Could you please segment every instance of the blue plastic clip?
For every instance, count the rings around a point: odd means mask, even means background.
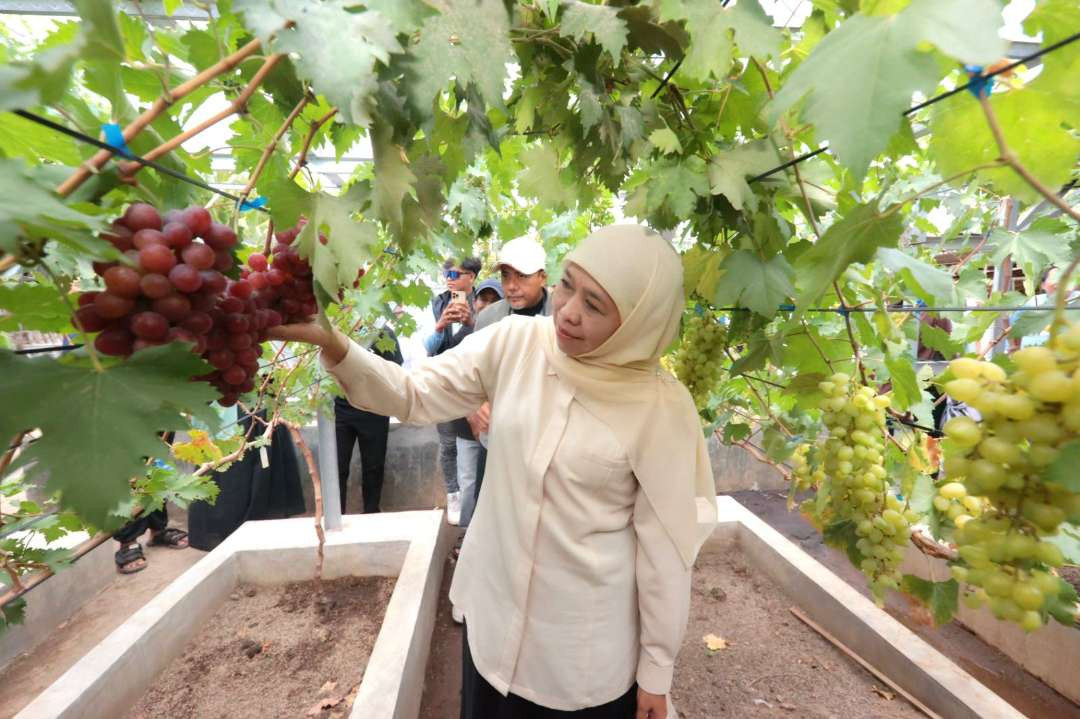
[[[778,311],[795,311],[795,305],[791,304],[782,304],[778,306]]]
[[[991,76],[983,76],[983,66],[969,65],[965,65],[964,69],[970,78],[967,89],[971,92],[974,97],[981,99],[989,97],[992,92],[995,78]]]
[[[836,309],[835,311],[846,319],[850,315],[849,311],[846,307],[842,306]]]
[[[126,158],[133,158],[134,156],[127,146],[123,134],[121,127],[115,123],[106,123],[101,126],[105,136],[105,142],[120,155]]]
[[[240,211],[245,211],[264,208],[267,203],[267,198],[263,196],[259,196],[250,201],[246,199],[242,200],[239,207]]]

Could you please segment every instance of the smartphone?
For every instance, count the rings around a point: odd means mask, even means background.
[[[463,291],[451,291],[451,303],[458,303],[468,305],[467,293]]]

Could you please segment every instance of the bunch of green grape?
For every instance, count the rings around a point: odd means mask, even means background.
[[[712,391],[720,381],[724,369],[721,360],[727,339],[725,329],[712,314],[693,314],[686,322],[680,344],[673,358],[672,369],[675,374],[690,391],[696,406],[700,409],[705,406]]]
[[[953,378],[944,384],[947,394],[976,408],[982,416],[981,424],[961,415],[945,423],[944,469],[952,495],[960,492],[953,485],[962,485],[966,495],[985,499],[984,512],[958,523],[954,535],[960,559],[952,569],[955,579],[967,584],[965,602],[973,608],[987,603],[997,618],[1015,622],[1029,632],[1045,624],[1049,599],[1064,590],[1063,581],[1048,569],[1061,566],[1064,560],[1060,549],[1043,538],[1057,533],[1062,522],[1080,523],[1080,495],[1043,478],[1065,445],[1080,438],[1080,324],[1073,324],[1051,341],[1051,346],[1022,348],[1009,356],[1017,369],[1010,374],[996,364],[965,358],[954,360],[948,367]]]
[[[960,482],[948,482],[938,488],[937,493],[933,500],[934,507],[951,521],[955,527],[962,528],[970,520],[981,515],[989,502],[984,498],[968,494],[965,485]]]
[[[869,579],[874,594],[880,601],[886,587],[898,588],[900,579],[899,569],[910,534],[910,525],[918,518],[889,489],[884,461],[886,410],[890,403],[888,396],[877,395],[872,388],[853,383],[849,375],[838,373],[818,385],[826,396],[823,405],[823,421],[829,432],[828,438],[812,447],[805,445],[797,450],[793,463],[793,478],[797,488],[815,487],[830,500],[818,517],[823,525],[850,519],[858,537],[856,545],[862,557],[860,568]]]

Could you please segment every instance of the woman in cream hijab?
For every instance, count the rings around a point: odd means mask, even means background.
[[[685,631],[690,601],[690,571],[699,548],[715,522],[715,492],[705,443],[689,392],[659,367],[659,357],[675,338],[684,305],[681,259],[663,238],[642,227],[621,224],[596,231],[567,256],[563,278],[555,293],[553,318],[512,316],[470,337],[458,347],[408,372],[315,325],[294,325],[275,329],[273,336],[321,345],[324,365],[336,377],[353,405],[413,424],[432,423],[466,415],[488,400],[493,408],[486,482],[455,572],[449,598],[464,615],[462,718],[562,717],[675,719],[668,700],[674,663]]]

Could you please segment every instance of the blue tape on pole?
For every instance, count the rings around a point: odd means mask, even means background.
[[[132,158],[133,154],[127,146],[121,127],[115,123],[107,123],[102,125],[106,143],[111,147],[120,155],[126,158]]]
[[[263,196],[259,196],[252,200],[243,200],[240,204],[240,210],[245,211],[264,208],[267,203],[267,198]]]
[[[795,305],[791,304],[782,304],[778,306],[778,311],[795,311]]]
[[[967,65],[963,68],[970,78],[968,88],[974,97],[981,99],[989,97],[992,91],[994,82],[994,77],[989,77],[983,76],[983,66]]]

